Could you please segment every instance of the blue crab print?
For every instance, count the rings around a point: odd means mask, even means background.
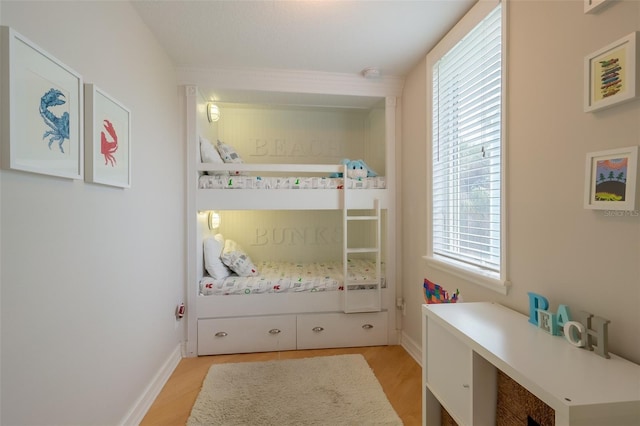
[[[48,109],[51,107],[62,105],[66,103],[65,97],[63,93],[56,89],[52,88],[41,97],[41,98],[39,111],[46,125],[52,128],[43,134],[43,140],[49,138],[48,146],[50,150],[53,142],[57,141],[60,151],[64,154],[63,144],[64,140],[69,138],[69,112],[64,112],[60,118],[56,116]]]

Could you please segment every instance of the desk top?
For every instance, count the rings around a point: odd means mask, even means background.
[[[518,382],[556,410],[567,411],[577,406],[627,403],[640,404],[640,366],[610,353],[611,359],[605,359],[590,351],[572,346],[563,336],[554,336],[528,322],[528,317],[498,304],[479,302],[473,303],[439,304],[423,305],[422,310],[429,320],[434,320],[466,344],[477,353]]]

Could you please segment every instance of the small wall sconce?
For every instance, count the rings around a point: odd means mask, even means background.
[[[220,224],[221,221],[220,216],[217,212],[213,211],[210,211],[208,215],[208,225],[210,230],[214,230],[219,228]]]
[[[219,120],[220,116],[220,111],[218,106],[212,103],[208,103],[207,106],[207,116],[210,123],[216,122]]]

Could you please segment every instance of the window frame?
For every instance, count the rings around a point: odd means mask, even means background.
[[[428,267],[445,272],[471,283],[485,287],[506,295],[511,284],[507,279],[507,222],[506,218],[507,204],[506,168],[507,150],[507,110],[506,106],[507,68],[507,0],[479,0],[467,13],[427,55],[426,60],[427,118],[426,122],[427,154],[427,163],[429,170],[427,174],[427,253],[424,257]],[[436,62],[449,51],[500,4],[502,8],[501,15],[501,30],[502,44],[501,59],[502,63],[501,78],[501,98],[500,185],[500,273],[495,273],[441,256],[435,255],[433,251],[433,192],[432,188],[433,180],[432,168],[433,160],[433,133],[432,129],[433,117],[433,67]]]

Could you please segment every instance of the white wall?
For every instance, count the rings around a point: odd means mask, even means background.
[[[125,190],[40,175],[4,170],[0,171],[2,344],[1,423],[9,425],[53,424],[117,424],[123,421],[163,364],[176,352],[183,335],[183,324],[175,322],[174,309],[184,296],[184,151],[178,132],[178,91],[174,67],[128,2],[23,2],[1,1],[1,23],[15,29],[127,106],[132,111],[132,188]]]
[[[2,384],[2,364],[2,338],[1,338],[3,329],[2,326],[2,279],[2,246],[1,241],[3,241],[3,235],[1,223],[2,223],[2,173],[0,173],[0,384]],[[0,385],[0,424],[2,421],[2,386]],[[0,24],[2,21],[2,4],[0,1]],[[2,53],[0,48],[0,70],[2,66]],[[1,117],[2,113],[2,108],[0,105],[0,126],[2,125],[2,121]],[[2,77],[0,71],[0,79]],[[1,90],[0,92],[0,96],[2,96]]]
[[[584,15],[582,1],[540,1],[514,0],[509,2],[508,94],[507,105],[508,129],[507,133],[508,243],[509,278],[513,285],[507,297],[440,272],[428,270],[421,257],[426,251],[426,173],[425,169],[426,145],[425,60],[417,65],[406,79],[403,97],[403,155],[402,159],[403,207],[403,248],[404,294],[408,304],[404,325],[404,336],[410,341],[420,343],[420,306],[423,302],[422,281],[426,276],[452,291],[459,288],[465,301],[497,301],[524,313],[528,313],[527,291],[547,296],[554,311],[559,304],[568,304],[573,311],[584,310],[612,321],[609,327],[609,348],[613,352],[640,364],[640,215],[616,217],[606,216],[602,211],[583,210],[583,186],[585,153],[640,144],[640,100],[595,113],[583,113],[582,108],[583,60],[584,56],[640,28],[640,2],[633,0],[615,2],[595,15]]]
[[[348,108],[283,107],[237,104],[221,104],[221,119],[217,122],[218,138],[234,147],[245,161],[254,163],[339,164],[343,158],[358,159],[366,159],[369,130],[368,110]],[[377,150],[384,149],[384,139],[376,141],[381,147],[376,146]],[[381,158],[371,158],[380,164],[384,158],[384,150]],[[384,136],[384,127],[378,132]]]

